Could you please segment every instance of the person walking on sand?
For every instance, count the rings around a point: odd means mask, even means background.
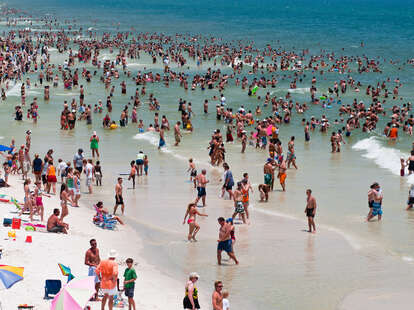
[[[222,293],[223,285],[221,281],[216,281],[214,284],[214,291],[212,295],[212,302],[213,310],[223,310],[223,297]]]
[[[98,151],[99,145],[99,138],[96,133],[96,131],[94,131],[93,134],[90,139],[90,146],[92,153],[93,158],[95,157],[95,153],[99,159],[99,149]]]
[[[222,257],[221,255],[222,251],[228,252],[227,253],[231,259],[233,259],[236,264],[239,264],[238,260],[237,260],[232,248],[231,231],[231,226],[227,223],[223,217],[219,217],[218,222],[220,226],[219,232],[219,236],[217,250],[217,257],[218,265],[221,265],[221,261]]]
[[[121,205],[122,216],[124,213],[124,203],[122,195],[122,189],[123,191],[122,183],[123,181],[121,177],[118,177],[118,181],[115,187],[115,198],[114,215],[116,214],[116,211],[118,207],[118,205]]]
[[[311,189],[307,189],[306,192],[307,198],[307,202],[306,206],[305,211],[304,211],[308,219],[308,225],[309,229],[308,232],[311,233],[313,227],[313,233],[316,233],[316,229],[315,225],[314,218],[316,214],[316,207],[317,209],[316,199],[310,194],[312,194],[312,190]]]
[[[90,242],[90,249],[87,250],[85,256],[85,265],[89,266],[88,272],[88,276],[95,276],[95,293],[93,298],[91,298],[91,301],[101,301],[98,297],[98,293],[100,288],[100,281],[95,271],[100,262],[100,259],[99,250],[97,247],[97,243],[95,239],[91,239]]]
[[[106,302],[108,301],[109,310],[113,310],[113,302],[114,296],[118,294],[117,288],[118,266],[115,260],[117,256],[117,252],[111,249],[107,260],[102,260],[98,265],[95,271],[99,278],[101,284],[101,288],[104,295],[101,304],[101,310],[105,310]]]
[[[198,291],[196,286],[195,285],[199,278],[199,276],[196,272],[192,272],[189,276],[189,280],[187,282],[185,286],[185,296],[183,300],[183,305],[184,309],[189,309],[191,310],[200,309],[200,307],[198,299]]]

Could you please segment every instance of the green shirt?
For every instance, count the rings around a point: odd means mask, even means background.
[[[132,279],[136,279],[137,277],[136,273],[134,268],[128,269],[129,268],[125,269],[124,276],[125,281],[131,280]],[[124,285],[124,288],[130,288],[134,287],[134,282],[131,282]]]

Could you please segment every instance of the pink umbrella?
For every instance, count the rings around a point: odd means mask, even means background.
[[[90,276],[85,278],[75,279],[66,284],[57,295],[56,295],[51,304],[51,310],[82,310],[86,305],[95,292],[94,276]]]

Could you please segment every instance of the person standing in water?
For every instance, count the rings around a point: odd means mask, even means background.
[[[166,143],[165,144],[164,131],[164,125],[161,125],[161,127],[159,133],[159,144],[158,149],[161,149],[161,147],[164,147]]]
[[[369,221],[376,216],[378,216],[378,221],[381,221],[383,212],[382,211],[382,204],[383,196],[379,183],[375,183],[371,186],[372,190],[372,200],[371,204],[372,206],[372,210],[371,214],[367,216],[367,221]]]
[[[306,206],[305,211],[304,211],[308,219],[308,225],[309,229],[308,232],[312,233],[312,227],[313,229],[313,233],[316,233],[316,229],[315,225],[314,218],[316,214],[316,207],[317,209],[316,199],[310,194],[312,194],[312,190],[311,189],[307,189],[306,192],[307,198],[307,202]]]
[[[174,127],[175,144],[175,146],[178,146],[181,141],[182,133],[181,135],[180,128],[181,122],[179,121],[177,121],[176,125]]]
[[[410,155],[408,159],[407,160],[408,169],[408,173],[410,176],[413,172],[414,174],[414,151],[413,149],[410,153]]]
[[[196,208],[196,203],[190,203],[188,206],[184,217],[183,224],[184,225],[188,215],[188,218],[187,223],[189,226],[188,241],[197,241],[195,237],[200,229],[200,227],[196,221],[196,215],[208,217],[207,216],[209,215],[199,213]]]
[[[94,131],[93,134],[90,139],[90,146],[92,153],[93,158],[95,157],[95,153],[99,159],[100,154],[99,156],[98,146],[99,142],[99,138],[96,133],[96,131]]]
[[[217,257],[218,265],[221,265],[221,261],[222,257],[221,255],[222,251],[226,251],[229,256],[229,257],[235,261],[236,265],[240,264],[239,263],[234,253],[232,245],[231,234],[231,225],[228,224],[223,217],[218,218],[218,220],[220,226],[219,233],[219,239],[217,240],[218,244],[217,249]]]
[[[206,179],[206,169],[203,169],[201,173],[196,176],[197,186],[197,197],[195,201],[196,205],[197,204],[201,197],[204,208],[206,205],[206,184],[210,181]]]

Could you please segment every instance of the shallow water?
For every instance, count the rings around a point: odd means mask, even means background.
[[[219,92],[198,90],[185,92],[173,82],[168,90],[157,84],[146,85],[147,93],[153,92],[161,104],[160,115],[166,115],[172,126],[178,118],[178,97],[192,102],[195,115],[193,119],[194,133],[184,135],[180,148],[172,147],[173,135],[167,133],[167,148],[157,151],[158,135],[152,133],[138,134],[134,125],[112,131],[100,128],[103,115],[94,114],[92,126],[79,121],[74,132],[60,131],[58,118],[64,101],[78,96],[78,90],[51,89],[51,101],[43,103],[41,88],[31,88],[26,103],[36,96],[40,98],[39,121],[36,126],[29,121],[18,123],[11,119],[14,105],[19,102],[20,86],[10,84],[7,102],[0,104],[0,115],[2,143],[8,143],[13,136],[19,144],[24,140],[24,130],[32,129],[32,150],[44,154],[52,145],[57,158],[71,160],[76,149],[82,146],[89,155],[88,141],[92,131],[96,130],[101,139],[100,147],[105,187],[96,189],[107,207],[111,207],[116,176],[128,172],[129,163],[140,149],[150,158],[150,177],[139,178],[136,190],[127,189],[132,185],[125,179],[125,193],[128,221],[141,233],[145,243],[145,256],[167,274],[184,280],[187,273],[196,270],[201,274],[200,288],[201,294],[210,294],[214,280],[222,278],[236,309],[335,309],[345,295],[354,290],[411,283],[414,257],[414,213],[404,211],[410,178],[399,178],[399,157],[408,155],[413,140],[404,134],[391,146],[380,134],[385,121],[380,122],[377,132],[366,134],[354,131],[339,154],[330,154],[329,134],[311,133],[311,143],[305,144],[300,119],[326,114],[330,120],[338,119],[336,106],[329,110],[314,105],[303,116],[294,114],[291,124],[281,126],[280,133],[285,148],[289,137],[295,135],[298,170],[289,170],[286,194],[277,187],[268,204],[259,203],[256,187],[252,199],[252,224],[248,226],[237,225],[236,253],[241,262],[241,266],[216,266],[215,251],[218,229],[217,216],[230,216],[233,211],[231,202],[219,199],[221,168],[212,168],[208,162],[207,147],[211,132],[218,127],[225,132],[225,124],[216,121],[213,100],[207,116],[202,113],[202,102]],[[122,21],[119,30],[128,30],[132,24],[138,31],[187,32],[220,35],[225,40],[253,40],[261,47],[268,42],[285,47],[309,48],[314,53],[324,49],[338,53],[377,56],[405,61],[412,56],[413,5],[407,2],[368,1],[364,4],[354,1],[273,2],[267,1],[241,1],[236,5],[212,1],[201,4],[178,1],[167,1],[141,6],[132,1],[88,2],[72,1],[70,5],[45,1],[33,1],[34,15],[47,12],[66,17],[76,16],[85,29],[92,26],[99,31],[115,30],[113,24]],[[181,225],[186,205],[196,194],[188,182],[187,159],[194,157],[198,169],[207,167],[209,180],[206,212],[210,217],[198,219],[202,227],[196,245],[185,242],[187,226]],[[252,184],[262,183],[262,167],[267,156],[265,152],[251,148],[244,154],[240,154],[240,144],[226,145],[226,156],[236,180],[248,171]],[[406,65],[399,71],[396,66],[385,65],[384,74],[354,75],[364,84],[375,84],[387,77],[400,78],[404,85],[400,92],[408,101],[413,100],[413,68]],[[366,192],[374,180],[380,182],[384,192],[384,219],[382,223],[364,223],[367,211]],[[320,229],[316,236],[305,233],[306,225],[304,214],[306,188],[312,188],[318,203],[317,223]],[[236,110],[241,105],[253,110],[260,102],[231,85],[224,91],[228,106]],[[91,84],[83,83],[86,89],[85,102],[93,105],[108,95],[96,78]],[[128,96],[121,96],[118,88],[112,101],[114,107],[111,117],[117,119],[136,86],[128,79]],[[292,93],[293,100],[304,102],[309,100],[308,90],[313,72],[306,72],[307,76]],[[148,55],[130,62],[128,69],[134,73],[146,67],[159,72],[162,65],[151,66]],[[346,75],[332,73],[318,78],[318,89],[320,93]],[[146,125],[153,122],[154,114],[144,105],[139,108],[138,115]],[[279,80],[278,88],[266,90],[282,97],[289,89],[289,80]],[[361,88],[361,93],[349,93],[341,97],[343,103],[352,103],[353,98],[368,101]],[[62,64],[66,56],[52,50],[52,62]],[[191,74],[205,70],[211,63],[198,68],[190,61]],[[102,51],[100,57],[113,59],[117,52]],[[262,108],[264,116],[271,114],[270,108]],[[19,2],[19,6],[29,8],[28,2]],[[366,43],[364,49],[359,46],[361,39]],[[389,99],[390,104],[403,104]],[[332,126],[338,130],[343,124]],[[231,68],[220,67],[223,72]]]

